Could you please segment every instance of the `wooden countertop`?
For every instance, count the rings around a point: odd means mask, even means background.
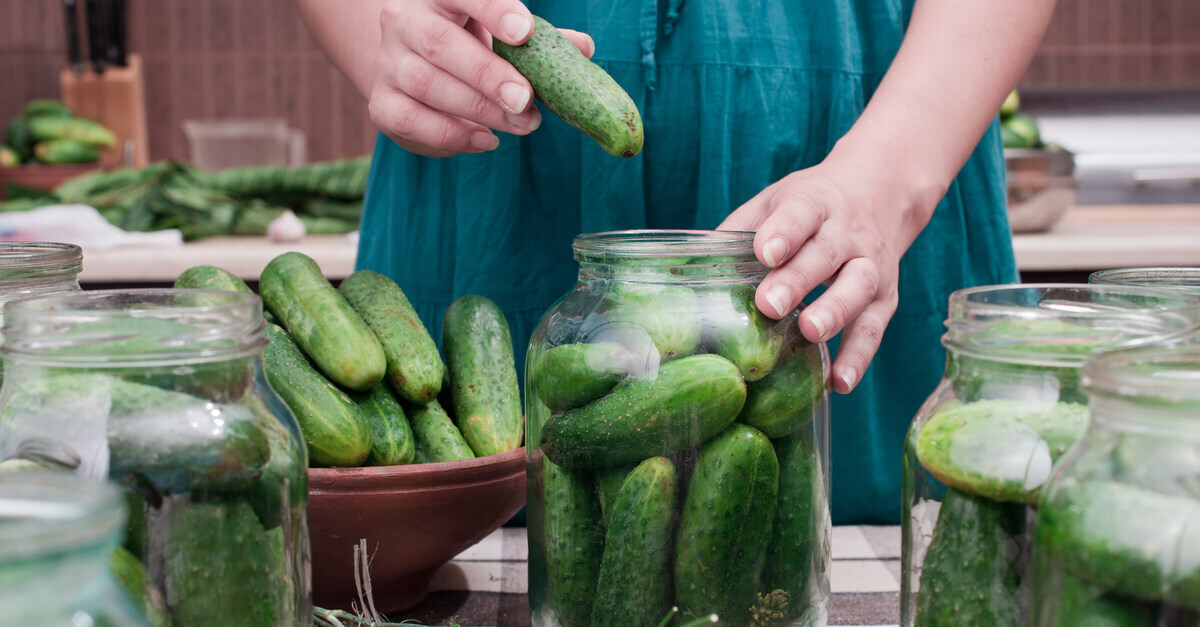
[[[1200,205],[1094,205],[1071,207],[1050,230],[1039,233],[1013,234],[1013,244],[1018,268],[1023,271],[1091,271],[1110,268],[1164,266],[1200,267]]]

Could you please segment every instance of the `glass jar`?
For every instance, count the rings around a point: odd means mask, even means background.
[[[125,545],[143,564],[176,624],[298,625],[311,622],[306,450],[296,420],[264,380],[261,355],[265,340],[261,300],[256,296],[231,292],[170,289],[78,292],[10,301],[5,307],[5,358],[7,375],[0,393],[0,457],[7,460],[36,453],[36,462],[70,468],[85,478],[114,481],[125,487],[130,516]]]
[[[1200,268],[1186,267],[1151,267],[1149,268],[1124,268],[1103,270],[1091,273],[1088,278],[1089,284],[1130,285],[1156,287],[1181,290],[1193,294],[1200,295]]]
[[[1090,425],[1081,441],[1060,463],[1044,489],[1038,507],[1034,546],[1033,597],[1035,624],[1045,626],[1092,624],[1171,627],[1193,627],[1200,623],[1200,345],[1159,345],[1151,347],[1109,352],[1089,358],[1083,367],[1083,384],[1090,398]]]
[[[82,266],[82,252],[80,247],[73,244],[46,242],[0,242],[0,307],[9,300],[24,297],[81,290],[77,278]],[[0,381],[4,373],[0,366]]]
[[[1148,344],[1178,337],[1195,328],[1200,299],[1183,293],[1139,287],[1084,285],[1009,285],[964,289],[951,294],[943,343],[948,350],[945,376],[915,417],[906,440],[903,461],[901,625],[1028,625],[1029,563],[1033,507],[1057,460],[1081,438],[1087,425],[1087,398],[1078,376],[1083,360],[1092,352]]]
[[[776,625],[825,625],[829,596],[828,352],[824,345],[808,343],[799,333],[796,312],[777,322],[761,314],[754,304],[755,288],[768,271],[754,257],[752,233],[693,231],[628,231],[580,235],[572,244],[579,269],[577,285],[546,312],[530,341],[525,380],[530,600],[533,625],[656,625],[676,606],[683,617],[718,614],[723,625],[744,625],[773,616]]]
[[[0,477],[0,601],[6,625],[35,625],[51,627],[81,627],[89,625],[117,627],[138,627],[148,624],[127,593],[119,587],[110,570],[111,557],[118,548],[125,519],[124,506],[117,488],[107,483],[86,481],[68,473],[44,472],[7,473]]]

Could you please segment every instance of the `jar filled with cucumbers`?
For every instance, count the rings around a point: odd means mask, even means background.
[[[1090,398],[1090,423],[1084,438],[1061,462],[1044,488],[1038,504],[1033,555],[1033,624],[1040,626],[1107,625],[1137,627],[1191,627],[1200,624],[1200,345],[1159,346],[1097,354],[1084,363],[1082,383]]]
[[[683,625],[715,616],[721,625],[825,625],[829,598],[828,351],[800,336],[795,312],[779,321],[763,316],[754,304],[755,289],[768,270],[754,257],[752,233],[705,231],[624,231],[581,235],[572,243],[579,270],[577,286],[548,310],[530,340],[525,379],[530,603],[534,626]]]
[[[916,415],[906,439],[903,462],[901,625],[1029,625],[1030,547],[1032,541],[1034,506],[1056,463],[1076,444],[1088,427],[1087,393],[1080,383],[1080,366],[1091,353],[1169,341],[1195,330],[1200,298],[1178,292],[1138,286],[1050,285],[991,285],[953,292],[943,342],[947,350],[946,375]]]
[[[255,295],[222,291],[150,289],[75,292],[9,301],[4,309],[5,378],[0,401],[0,468],[55,470],[122,485],[129,516],[123,545],[141,565],[160,603],[147,607],[151,625],[294,625],[311,623],[309,540],[307,524],[307,452],[294,417],[265,381],[261,356],[266,342],[261,300]]]

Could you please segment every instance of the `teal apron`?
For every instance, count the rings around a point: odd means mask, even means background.
[[[595,60],[609,71],[637,102],[645,123],[645,149],[634,159],[618,159],[544,109],[542,126],[526,138],[500,134],[500,147],[490,153],[434,159],[410,155],[381,134],[376,144],[356,264],[395,278],[438,339],[445,309],[456,296],[473,292],[494,299],[508,316],[520,368],[529,338],[544,312],[574,285],[577,268],[570,249],[573,236],[585,232],[648,228],[713,229],[734,209],[786,174],[819,163],[859,116],[898,49],[912,1],[654,0],[528,1],[531,9],[557,26],[588,32],[596,42]],[[833,510],[834,523],[899,523],[902,442],[911,418],[941,378],[945,356],[939,341],[949,293],[964,286],[1012,282],[1017,279],[1005,209],[1004,166],[997,127],[994,123],[901,263],[900,304],[872,364],[851,396],[834,396],[831,409]]]

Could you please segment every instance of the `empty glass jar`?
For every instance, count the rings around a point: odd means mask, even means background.
[[[82,266],[82,252],[79,246],[72,244],[48,242],[0,242],[0,307],[9,300],[17,298],[71,291],[78,291],[80,287],[77,278]],[[0,366],[0,378],[3,371]]]
[[[768,271],[754,258],[752,233],[692,231],[629,231],[580,235],[573,244],[580,275],[575,287],[548,310],[532,337],[527,358],[525,387],[528,470],[529,597],[534,625],[656,625],[676,606],[684,618],[717,614],[723,625],[745,625],[769,619],[776,625],[825,625],[829,596],[828,354],[825,345],[808,343],[800,336],[795,313],[777,322],[761,314],[754,304],[755,288]]]

